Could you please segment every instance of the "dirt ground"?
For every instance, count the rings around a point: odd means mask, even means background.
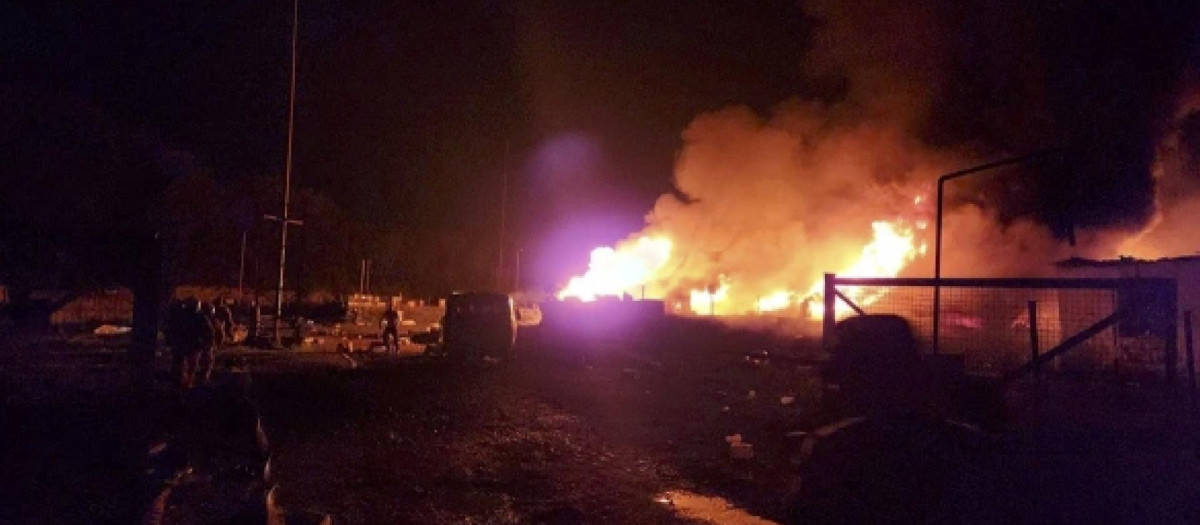
[[[788,434],[824,423],[816,408],[817,381],[811,364],[814,342],[787,343],[700,327],[643,341],[551,347],[530,345],[513,365],[462,365],[415,355],[359,357],[353,363],[335,354],[228,350],[219,359],[244,358],[252,372],[252,392],[270,442],[282,505],[332,514],[335,523],[543,523],[782,523],[783,501],[797,479],[792,461],[801,440]],[[1019,388],[1010,398],[1015,421],[1010,431],[989,437],[998,452],[985,481],[973,480],[966,495],[987,509],[982,520],[962,515],[962,522],[1027,523],[1195,523],[1200,515],[1200,464],[1190,423],[1143,385],[1129,382],[1110,388],[1093,380]],[[127,367],[120,348],[61,345],[6,352],[0,359],[2,472],[0,523],[126,523],[122,504],[136,484],[139,449],[154,433],[159,410],[126,396]],[[726,437],[737,433],[754,448],[753,459],[731,459]]]

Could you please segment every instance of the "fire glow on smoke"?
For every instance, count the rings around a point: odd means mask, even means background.
[[[672,240],[664,238],[642,237],[635,242],[621,246],[617,249],[605,246],[594,249],[591,254],[588,270],[583,276],[573,277],[568,284],[557,296],[561,299],[572,297],[587,301],[593,301],[602,296],[619,296],[641,292],[640,288],[653,280],[669,259],[672,248]]]
[[[587,302],[603,297],[636,296],[647,287],[663,280],[672,256],[672,240],[662,237],[639,237],[632,241],[613,247],[599,247],[592,251],[588,271],[583,275],[575,277],[557,294],[560,299],[574,298]],[[872,238],[850,265],[837,271],[839,275],[850,277],[895,277],[909,263],[927,252],[927,245],[916,240],[917,233],[926,227],[920,220],[913,225],[898,221],[875,221],[871,224]],[[715,286],[688,290],[689,305],[693,314],[712,315],[775,312],[796,308],[811,318],[818,319],[823,316],[823,279],[814,275],[812,286],[804,290],[795,290],[782,287],[757,299],[749,310],[728,304],[732,288],[738,285],[724,275],[719,275]],[[850,287],[846,292],[857,304],[870,305],[881,297],[880,293]],[[850,308],[839,301],[837,313],[839,317],[849,314]]]
[[[673,175],[674,191],[661,195],[647,216],[645,229],[610,247],[595,248],[586,271],[572,279],[559,291],[558,298],[592,301],[605,297],[641,297],[664,300],[672,311],[700,315],[732,316],[771,312],[791,316],[819,316],[824,273],[861,277],[896,277],[906,268],[922,273],[926,269],[912,265],[924,255],[925,224],[932,212],[926,196],[937,176],[965,164],[957,156],[928,149],[892,117],[849,116],[837,107],[791,100],[763,114],[741,105],[699,115],[684,131]],[[878,299],[848,287],[843,292],[863,307]]]
[[[823,273],[830,272],[846,277],[895,277],[903,274],[928,275],[934,270],[927,255],[928,223],[935,211],[927,196],[939,175],[984,161],[971,152],[932,148],[917,139],[918,116],[887,104],[856,105],[852,99],[842,105],[789,100],[763,114],[739,105],[699,115],[684,131],[673,175],[675,190],[660,197],[646,217],[646,228],[613,246],[594,249],[587,271],[571,280],[557,296],[585,301],[626,296],[662,299],[677,313],[730,316],[769,312],[814,318],[823,317]],[[1195,184],[1190,157],[1184,154],[1182,122],[1200,106],[1200,94],[1190,94],[1180,101],[1170,131],[1161,140],[1154,166],[1158,215],[1142,232],[1080,230],[1077,245],[1071,247],[1042,225],[1028,218],[1002,221],[988,203],[953,198],[945,203],[943,274],[974,277],[1037,276],[1051,272],[1053,262],[1075,256],[1093,258],[1169,256],[1194,251],[1198,231],[1191,220],[1200,208],[1200,185]],[[845,287],[840,290],[862,308],[883,300],[884,288]],[[850,315],[850,307],[837,300],[836,317]],[[973,191],[960,185],[956,191]]]

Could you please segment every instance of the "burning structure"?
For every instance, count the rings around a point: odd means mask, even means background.
[[[815,319],[822,317],[822,273],[831,272],[843,277],[930,276],[934,181],[940,175],[994,156],[993,150],[970,143],[927,140],[932,100],[938,88],[871,57],[844,57],[845,50],[826,48],[856,15],[831,6],[830,25],[817,35],[816,61],[832,60],[837,67],[868,65],[867,69],[851,67],[849,93],[837,102],[792,99],[764,114],[742,105],[701,114],[684,130],[674,172],[674,191],[662,195],[645,218],[646,228],[613,245],[594,249],[587,270],[569,281],[557,297],[592,301],[600,297],[646,297],[664,300],[669,312],[725,316],[772,312]],[[1158,146],[1140,170],[1151,178],[1146,204],[1129,218],[1105,221],[1092,201],[1074,202],[1091,189],[1056,188],[1043,182],[1030,183],[1030,172],[1001,183],[963,184],[947,203],[943,276],[1046,277],[1057,274],[1053,262],[1071,258],[1160,257],[1200,250],[1200,239],[1188,221],[1200,208],[1200,90],[1196,86],[1174,92],[1174,111],[1161,111],[1152,137],[1139,139]],[[1078,179],[1073,184],[1085,186],[1101,176],[1087,171],[1105,162],[1099,148],[1077,152],[1072,171],[1063,166],[1041,167],[1034,179]],[[922,57],[937,53],[921,44],[884,41],[873,52],[887,57],[911,44]],[[858,304],[868,307],[886,292],[847,291]],[[1041,201],[1042,212],[1033,212],[1007,201]],[[1050,217],[1065,217],[1069,237]]]
[[[704,315],[734,315],[758,312],[797,311],[819,315],[820,273],[833,269],[844,275],[894,276],[928,250],[925,236],[929,223],[928,182],[950,163],[948,158],[933,154],[905,139],[902,132],[869,122],[844,126],[830,122],[822,108],[800,104],[783,106],[775,117],[763,120],[747,108],[732,108],[699,117],[686,132],[674,179],[680,193],[663,195],[647,218],[647,229],[612,247],[596,248],[586,273],[571,280],[558,296],[589,301],[599,296],[642,295],[666,300],[669,310]],[[861,171],[873,175],[859,185],[845,185]]]

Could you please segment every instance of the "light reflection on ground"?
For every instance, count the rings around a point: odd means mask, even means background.
[[[654,501],[660,504],[669,506],[678,514],[683,517],[713,524],[728,525],[778,525],[777,523],[748,513],[736,507],[728,501],[719,497],[703,495],[684,490],[673,490],[664,492],[655,496]]]

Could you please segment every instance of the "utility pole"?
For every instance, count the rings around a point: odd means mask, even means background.
[[[367,259],[361,259],[360,266],[360,285],[358,293],[361,295],[365,294],[366,271]]]
[[[513,292],[521,290],[521,258],[523,251],[519,246],[514,253],[514,279],[512,288]]]
[[[241,246],[240,255],[238,288],[239,292],[239,296],[238,300],[241,301],[244,294],[245,259],[247,239],[247,232],[244,230],[241,237]]]
[[[290,185],[293,163],[294,107],[295,108],[298,22],[298,0],[293,0],[293,23],[291,39],[291,63],[286,155],[282,204],[282,213],[280,217],[267,216],[268,219],[277,220],[280,224],[280,244],[278,281],[276,297],[276,308],[274,326],[274,343],[277,347],[282,346],[281,334],[282,322],[283,297],[285,285],[286,254],[288,227],[292,224],[302,224],[302,222],[290,219]]]
[[[500,229],[498,237],[499,241],[498,258],[496,272],[496,287],[498,292],[503,292],[504,272],[503,268],[506,239],[507,200],[508,188],[508,169],[509,143],[506,139],[505,146],[504,161],[502,167],[502,181],[500,215]]]

